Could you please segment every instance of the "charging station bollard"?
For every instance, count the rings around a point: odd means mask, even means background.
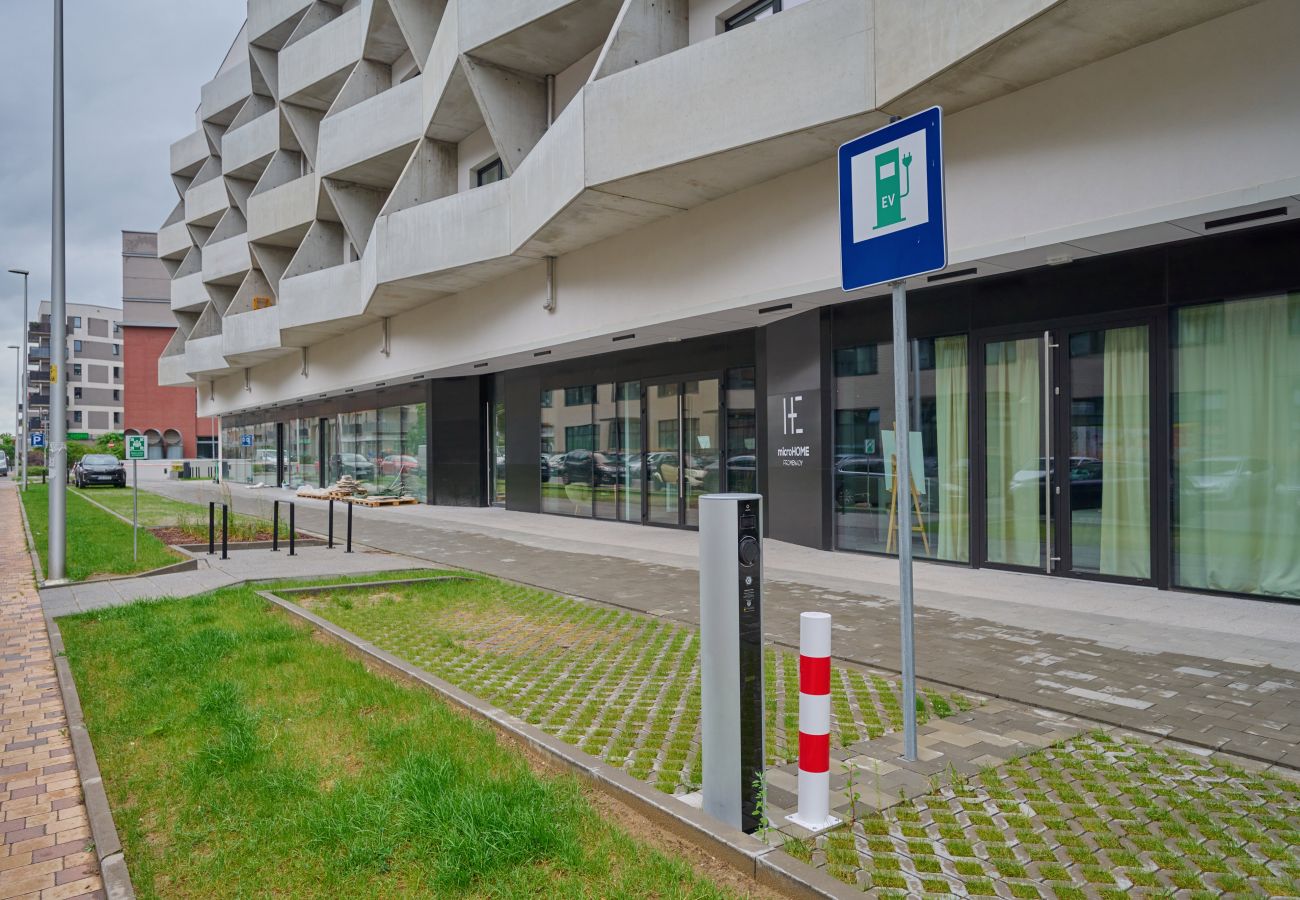
[[[221,560],[228,560],[228,505],[222,504],[222,525],[221,556]]]
[[[819,612],[803,612],[800,617],[799,708],[798,806],[795,814],[787,816],[787,820],[812,831],[822,831],[840,823],[829,812],[829,786],[831,683],[831,615]]]
[[[209,529],[208,554],[212,556],[215,552],[215,502],[210,500],[209,507]]]
[[[296,532],[295,521],[296,504],[290,501],[289,506],[289,556],[296,556],[295,543]]]
[[[279,515],[280,503],[279,499],[273,502],[273,521],[272,552],[279,552],[278,530],[280,519]]]
[[[700,575],[700,634],[703,812],[750,834],[766,823],[760,822],[764,769],[761,495],[726,493],[701,496],[699,505]]]
[[[348,501],[347,508],[346,535],[346,546],[345,553],[352,553],[353,513],[354,504]]]
[[[328,502],[328,530],[327,549],[334,549],[334,501],[332,497]]]

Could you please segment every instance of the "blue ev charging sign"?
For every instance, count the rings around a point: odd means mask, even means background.
[[[842,287],[846,292],[940,270],[947,265],[941,130],[942,110],[936,106],[898,121],[842,145],[838,153]]]

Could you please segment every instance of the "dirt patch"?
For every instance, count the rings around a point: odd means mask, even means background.
[[[206,528],[198,529],[188,529],[175,526],[152,527],[148,530],[165,543],[170,545],[206,543],[208,539],[208,534]],[[250,541],[270,541],[273,535],[270,526],[252,533],[244,533],[248,530],[241,531],[238,541],[232,539],[230,543]],[[287,535],[282,536],[281,541],[287,545],[288,539]],[[297,536],[300,540],[308,537],[300,532]],[[216,543],[220,543],[219,533],[216,537]]]
[[[488,633],[484,638],[459,640],[460,646],[477,652],[508,655],[534,651],[539,642],[544,643],[549,652],[581,649],[609,643],[611,636],[609,629],[560,621],[549,621],[517,614],[501,614],[490,611],[458,611],[453,621],[457,628],[477,634]]]

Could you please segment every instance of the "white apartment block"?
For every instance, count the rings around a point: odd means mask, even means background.
[[[892,553],[885,448],[893,423],[888,288],[840,291],[836,150],[841,143],[930,105],[943,107],[949,268],[909,282],[913,420],[924,441],[923,515],[915,552],[955,563],[1249,595],[1300,596],[1300,516],[1300,253],[1300,4],[1285,0],[665,0],[249,0],[247,21],[215,77],[202,87],[194,131],[171,146],[171,174],[180,198],[157,236],[179,329],[157,367],[161,384],[198,384],[200,416],[221,416],[232,477],[305,483],[419,465],[424,499],[691,528],[700,492],[729,486],[763,492],[771,536],[829,550]],[[777,457],[783,400],[804,403],[809,464],[793,469]]]
[[[66,306],[66,374],[62,380],[67,389],[66,424],[69,440],[92,440],[103,433],[123,431],[123,339],[121,331],[122,309],[73,303]],[[27,411],[31,431],[48,431],[50,396],[50,303],[46,301],[39,304],[38,321],[29,323],[28,330],[30,368]]]

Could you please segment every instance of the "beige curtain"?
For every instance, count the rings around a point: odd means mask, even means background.
[[[969,560],[968,425],[968,361],[967,340],[964,335],[935,339],[936,423],[937,441],[939,508],[938,557],[944,559],[965,562]]]
[[[1040,342],[1036,337],[988,344],[986,348],[986,415],[987,535],[988,557],[991,562],[1030,567],[1041,566],[1041,506],[1042,482],[1033,474],[1042,471],[1041,444],[1041,376],[1039,362]]]
[[[1148,333],[1146,326],[1136,326],[1105,331],[1103,356],[1102,499],[1100,531],[1101,573],[1138,578],[1150,578],[1149,385]]]

